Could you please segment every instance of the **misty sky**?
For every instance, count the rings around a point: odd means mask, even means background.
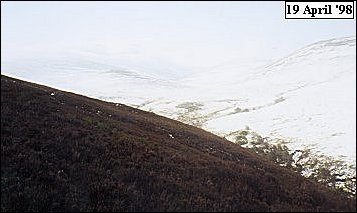
[[[356,35],[356,20],[284,20],[284,1],[281,2],[1,2],[1,46],[2,62],[10,60],[20,61],[26,59],[67,56],[73,54],[83,54],[102,60],[111,59],[126,66],[137,64],[150,64],[168,68],[177,67],[193,68],[198,67],[213,66],[232,61],[250,59],[258,60],[263,59],[276,60],[302,47],[317,41],[339,37]]]

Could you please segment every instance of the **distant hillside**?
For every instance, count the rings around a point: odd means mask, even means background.
[[[150,113],[119,104],[105,102],[10,78],[2,75],[1,80],[1,211],[356,211],[355,199],[348,199],[341,194],[310,181],[289,170],[278,166],[224,139],[197,128]]]

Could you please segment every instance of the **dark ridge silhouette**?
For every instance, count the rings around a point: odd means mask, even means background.
[[[280,167],[267,160],[224,139],[200,129],[160,116],[123,105],[101,101],[8,77],[1,75],[1,211],[352,211],[356,210],[355,198],[351,199],[338,192],[311,181],[285,168]]]

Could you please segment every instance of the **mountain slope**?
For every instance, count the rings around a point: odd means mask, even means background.
[[[151,111],[164,116],[201,127],[216,134],[223,136],[234,142],[234,133],[248,126],[261,135],[290,141],[289,148],[293,150],[312,148],[314,152],[333,157],[356,166],[356,130],[356,112],[356,91],[356,36],[352,36],[321,41],[308,45],[274,62],[269,55],[261,55],[258,50],[256,57],[249,59],[238,57],[212,67],[205,64],[199,67],[175,66],[162,59],[151,59],[144,63],[136,58],[131,58],[130,62],[122,55],[74,50],[59,54],[28,54],[23,58],[4,59],[1,63],[2,72],[8,75],[52,86],[107,101],[124,103],[147,111]],[[116,50],[113,46],[107,50]],[[258,61],[257,57],[265,60]]]
[[[119,104],[105,102],[39,85],[1,76],[1,211],[8,211],[127,211],[296,211],[356,211],[355,200],[348,199],[341,194],[314,183],[284,168],[279,167],[260,157],[228,141],[197,128],[153,114]]]

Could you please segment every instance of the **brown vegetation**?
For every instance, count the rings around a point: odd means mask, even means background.
[[[219,137],[194,127],[153,114],[119,104],[105,102],[2,76],[1,81],[1,211],[356,211],[355,199],[349,199],[341,193],[315,183],[285,168],[280,167],[248,150]]]

